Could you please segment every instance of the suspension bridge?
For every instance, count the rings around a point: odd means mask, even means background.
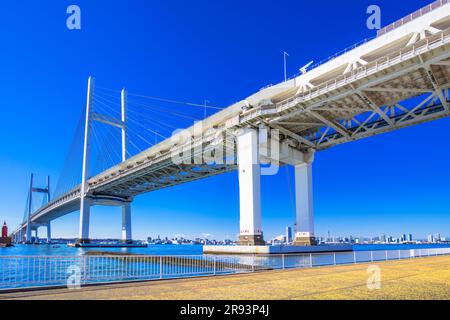
[[[88,80],[86,105],[64,168],[55,190],[51,192],[49,178],[45,187],[36,187],[32,175],[23,222],[12,234],[14,242],[32,242],[32,230],[47,226],[47,238],[51,240],[51,221],[72,212],[79,211],[79,243],[89,243],[90,208],[95,205],[118,206],[122,207],[122,241],[132,242],[131,219],[131,204],[138,195],[238,169],[240,201],[240,230],[239,243],[243,245],[260,245],[265,243],[261,225],[260,174],[270,174],[270,168],[288,165],[295,167],[296,245],[314,245],[314,217],[312,187],[312,167],[315,153],[340,144],[450,116],[449,90],[450,79],[450,0],[439,0],[379,30],[375,38],[361,42],[318,64],[302,68],[299,74],[281,83],[267,87],[243,100],[223,109],[210,106],[129,93],[96,86],[93,77]],[[189,107],[199,113],[196,117],[184,112]],[[36,200],[39,196],[42,202],[36,207]]]

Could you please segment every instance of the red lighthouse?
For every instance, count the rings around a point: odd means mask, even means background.
[[[3,238],[7,238],[8,236],[8,228],[6,222],[7,221],[5,221],[2,228],[2,233],[1,237]]]

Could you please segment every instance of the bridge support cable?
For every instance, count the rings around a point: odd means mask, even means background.
[[[83,136],[85,116],[85,111],[83,110],[80,115],[78,123],[73,135],[73,139],[69,149],[63,166],[57,182],[56,187],[53,193],[54,198],[58,198],[60,196],[73,189],[80,184],[81,179],[80,164],[82,162],[83,148]]]

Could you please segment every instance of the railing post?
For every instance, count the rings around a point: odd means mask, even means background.
[[[333,260],[335,266],[336,264],[336,252],[334,252],[333,255]]]
[[[216,256],[213,256],[214,260],[213,261],[213,270],[215,276],[216,274]]]
[[[373,251],[369,252],[371,253],[371,262],[375,261],[373,259]]]
[[[286,255],[282,254],[282,267],[283,271],[285,268],[285,256]]]
[[[313,267],[313,264],[312,253],[310,253],[310,267]]]
[[[399,248],[398,253],[398,258],[400,261],[401,257],[401,251]]]
[[[163,277],[163,256],[160,256],[160,279],[164,278]]]
[[[83,275],[84,284],[88,283],[87,282],[87,274],[89,259],[88,261],[89,257],[90,256],[85,256],[84,255],[83,272],[84,270]]]
[[[353,251],[353,256],[354,264],[356,264],[356,253],[357,252]]]
[[[388,252],[389,251],[385,250],[385,259],[387,262],[388,258]]]

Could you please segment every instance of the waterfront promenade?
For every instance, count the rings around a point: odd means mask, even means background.
[[[270,271],[257,273],[203,278],[170,280],[87,287],[80,290],[74,290],[62,289],[12,293],[0,295],[0,299],[115,299],[170,299],[203,300],[216,299],[220,300],[233,299],[255,300],[260,299],[282,300],[309,299],[424,299],[435,300],[439,299],[450,300],[450,256],[442,256],[412,259],[408,260],[388,261],[373,263],[381,268],[381,288],[377,290],[368,290],[367,285],[368,276],[367,269],[370,264],[347,265],[294,270]]]

